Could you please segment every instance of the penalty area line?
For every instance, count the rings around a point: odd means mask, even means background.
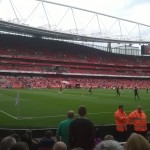
[[[12,118],[17,120],[17,117],[16,117],[5,112],[1,110],[0,111],[0,112]]]

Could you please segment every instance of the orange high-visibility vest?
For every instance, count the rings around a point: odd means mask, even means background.
[[[115,113],[115,117],[114,115],[116,124],[116,129],[118,132],[122,132],[127,131],[127,116],[125,112],[118,109]]]
[[[147,116],[146,115],[142,110],[141,113],[136,110],[132,112],[129,114],[129,119],[133,120],[133,124],[135,132],[136,131],[147,131]]]

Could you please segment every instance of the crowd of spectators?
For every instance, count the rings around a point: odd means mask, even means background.
[[[141,57],[131,56],[119,55],[101,51],[95,50],[79,50],[74,48],[74,50],[62,49],[64,48],[55,50],[56,48],[47,47],[42,49],[37,48],[29,49],[26,45],[18,46],[15,45],[14,48],[10,47],[7,46],[7,47],[0,45],[0,63],[1,61],[0,69],[6,72],[17,71],[18,73],[21,71],[30,71],[31,74],[35,72],[41,72],[39,73],[46,72],[46,73],[59,71],[62,73],[79,73],[84,75],[85,74],[101,74],[106,76],[109,75],[115,75],[138,76],[150,76],[149,65],[150,64],[149,57]],[[59,70],[55,70],[55,66],[60,66]]]
[[[50,130],[45,131],[45,133],[44,137],[37,138],[33,138],[33,134],[31,129],[27,129],[24,134],[21,135],[17,134],[12,134],[8,136],[3,138],[0,142],[0,150],[150,150],[150,143],[149,139],[150,135],[150,131],[147,132],[147,136],[144,136],[138,133],[132,132],[127,138],[127,140],[120,142],[114,138],[114,136],[109,134],[105,135],[102,139],[97,140],[97,137],[95,136],[95,132],[93,123],[86,117],[87,109],[85,106],[81,105],[78,109],[78,113],[74,118],[74,111],[70,110],[67,114],[67,119],[63,121],[61,121],[57,129],[56,134],[55,136],[53,132],[54,131]],[[65,129],[64,131],[62,130]]]
[[[67,88],[74,88],[78,84],[82,88],[88,88],[92,85],[93,88],[113,88],[117,86],[124,88],[133,88],[136,86],[139,88],[149,88],[150,83],[149,79],[150,73],[149,69],[150,67],[150,61],[149,57],[128,56],[99,51],[94,49],[79,47],[65,43],[56,41],[56,44],[54,41],[50,42],[40,41],[37,39],[31,39],[27,40],[16,38],[8,38],[1,38],[0,49],[0,87],[5,88],[59,88],[61,83]],[[28,130],[22,135],[13,134],[3,138],[0,143],[0,150],[124,150],[150,150],[149,138],[148,138],[136,133],[131,134],[125,142],[123,143],[118,142],[112,135],[107,135],[102,139],[95,139],[95,132],[93,123],[85,116],[87,112],[86,107],[82,106],[78,108],[78,116],[74,117],[73,111],[71,111],[72,116],[65,123],[61,122],[56,133],[56,137],[53,137],[53,134],[51,130],[45,131],[45,136],[35,140],[32,136],[32,130]],[[66,78],[59,75],[65,73],[66,73]],[[62,81],[69,83],[69,86],[62,83]],[[98,77],[93,77],[96,75],[102,75]],[[120,77],[127,77],[125,78],[117,78]],[[68,116],[70,117],[70,111]],[[72,78],[71,74],[74,75]]]
[[[150,82],[149,80],[145,79],[131,79],[125,78],[127,79],[107,78],[102,77],[100,78],[81,77],[70,77],[66,76],[66,77],[59,76],[55,77],[56,76],[51,77],[45,76],[25,76],[20,75],[16,76],[12,75],[11,76],[7,75],[0,75],[0,87],[3,88],[10,88],[8,87],[15,88],[59,88],[61,83],[62,85],[63,83],[63,88],[76,88],[78,84],[80,88],[88,88],[92,85],[93,88],[102,88],[106,89],[107,88],[112,89],[118,86],[119,87],[123,89],[132,89],[136,86],[141,89],[144,89],[149,88]]]

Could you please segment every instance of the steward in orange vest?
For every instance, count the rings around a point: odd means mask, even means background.
[[[116,129],[118,132],[122,132],[127,131],[127,125],[128,119],[127,115],[123,109],[123,105],[119,105],[119,107],[117,111],[115,113],[115,117],[114,115],[116,124]]]
[[[129,114],[129,119],[133,121],[134,131],[139,132],[146,132],[147,130],[147,116],[146,115],[142,110],[141,106],[138,106],[136,110],[135,110]]]

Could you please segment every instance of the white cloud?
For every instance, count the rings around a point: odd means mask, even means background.
[[[128,17],[131,21],[132,20],[145,24],[150,25],[150,18],[149,20],[150,13],[149,8],[150,10],[150,2],[149,5],[145,3],[142,4],[138,5],[135,6],[137,7],[131,7],[133,8],[129,10],[128,13],[129,14]]]
[[[103,0],[53,0],[53,2],[60,3],[77,7],[94,11],[101,13],[107,14],[109,15],[127,19],[130,19],[146,23],[146,24],[150,24],[149,19],[149,15],[150,1],[148,0]],[[0,17],[3,18],[15,17],[14,13],[11,7],[10,2],[11,1],[17,10],[23,18],[27,18],[39,2],[40,1],[32,0],[0,0]],[[38,8],[37,12],[43,13],[43,10]],[[18,12],[18,17],[20,17]],[[44,3],[47,5],[49,4]]]

